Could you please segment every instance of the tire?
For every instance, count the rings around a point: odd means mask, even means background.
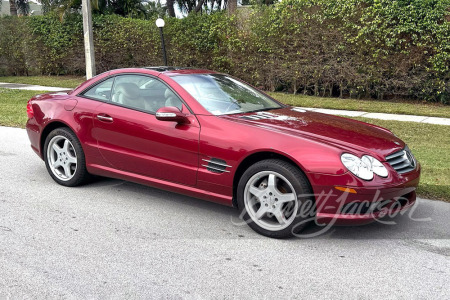
[[[90,179],[90,175],[87,171],[86,166],[84,152],[78,139],[74,133],[68,128],[63,127],[52,130],[46,138],[44,146],[44,159],[47,170],[52,178],[59,184],[64,186],[73,187],[86,183]]]
[[[277,159],[268,159],[256,163],[247,169],[241,177],[238,184],[237,191],[237,203],[243,219],[254,231],[265,236],[273,238],[285,238],[292,237],[306,227],[309,222],[313,220],[315,215],[314,206],[314,200],[309,182],[301,170],[297,167],[285,161]]]

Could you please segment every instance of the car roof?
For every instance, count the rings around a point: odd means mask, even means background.
[[[111,70],[100,74],[86,81],[70,92],[70,94],[74,93],[77,94],[96,82],[110,75],[118,75],[124,73],[139,73],[144,70],[148,70],[153,76],[158,76],[163,74],[170,77],[177,75],[200,74],[218,74],[218,72],[213,71],[205,69],[193,68],[185,67],[163,66],[148,66],[150,67],[124,68]]]
[[[151,66],[149,67],[145,67],[143,68],[161,73],[163,73],[169,76],[176,75],[197,74],[213,74],[218,73],[213,71],[205,69],[192,68],[186,67],[165,66]]]

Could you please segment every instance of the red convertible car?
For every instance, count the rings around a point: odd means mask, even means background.
[[[291,236],[301,231],[310,219],[322,224],[361,224],[368,223],[389,213],[402,211],[414,205],[420,174],[420,166],[405,143],[386,129],[354,120],[313,112],[282,104],[264,93],[231,76],[207,70],[167,67],[150,67],[113,70],[92,78],[70,92],[38,95],[29,100],[27,107],[28,121],[26,126],[32,149],[44,160],[49,173],[56,182],[65,186],[77,186],[87,181],[91,175],[107,176],[135,182],[235,207],[242,212],[241,216],[257,233],[278,238]]]

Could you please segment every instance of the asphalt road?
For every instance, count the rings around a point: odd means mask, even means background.
[[[420,199],[413,213],[401,215],[394,219],[395,225],[375,223],[360,227],[336,227],[317,237],[305,239],[275,240],[259,236],[246,226],[239,225],[238,212],[231,208],[131,183],[109,179],[100,179],[91,184],[77,188],[68,188],[57,185],[48,175],[43,162],[31,151],[25,130],[0,127],[0,298],[161,298],[165,299],[256,298],[269,299],[340,298],[353,299],[382,298],[450,299],[450,203]],[[311,226],[306,232],[313,233],[321,228]]]

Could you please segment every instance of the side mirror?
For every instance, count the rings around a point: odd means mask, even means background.
[[[156,111],[156,119],[162,121],[167,121],[176,122],[180,124],[187,124],[191,122],[187,118],[186,114],[182,113],[179,109],[175,107],[168,106],[166,107],[162,107]]]

